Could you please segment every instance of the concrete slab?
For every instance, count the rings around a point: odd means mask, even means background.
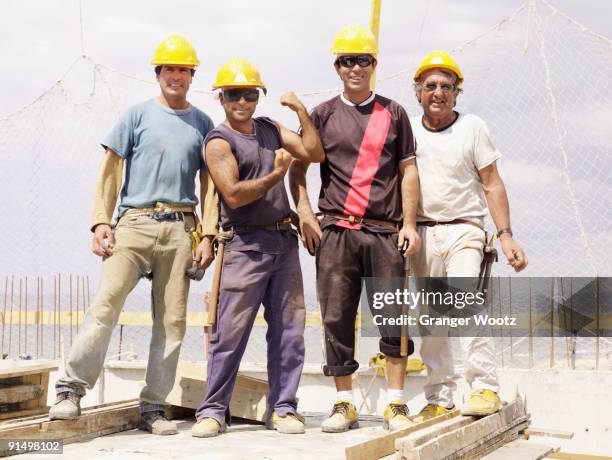
[[[273,460],[280,459],[300,460],[304,459],[337,460],[345,458],[344,447],[385,434],[380,421],[360,421],[360,428],[345,433],[333,434],[321,432],[320,425],[325,415],[306,417],[306,433],[302,435],[287,435],[268,430],[263,425],[241,424],[234,424],[220,437],[203,439],[191,437],[192,420],[177,420],[180,434],[172,436],[154,436],[138,430],[133,430],[101,437],[85,442],[65,445],[62,456],[28,454],[19,456],[19,459],[41,460],[47,458],[51,460],[80,460],[109,459],[150,460],[185,459],[196,458],[204,460],[253,460],[260,459]]]

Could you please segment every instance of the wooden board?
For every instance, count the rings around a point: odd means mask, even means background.
[[[238,374],[230,403],[230,413],[234,416],[249,420],[264,421],[267,408],[268,383],[263,380],[253,378]],[[206,395],[206,366],[188,362],[180,362],[177,369],[177,375],[174,387],[166,399],[169,404],[182,407],[197,409]]]
[[[538,436],[551,437],[565,439],[572,439],[575,433],[568,431],[556,430],[533,427],[529,427],[525,432],[526,435],[531,436]]]
[[[473,450],[486,451],[487,444],[495,444],[495,438],[503,435],[509,431],[513,432],[508,434],[509,440],[518,436],[518,430],[526,428],[528,419],[522,400],[519,398],[514,401],[505,405],[499,412],[479,419],[469,424],[434,438],[417,447],[413,447],[410,443],[402,444],[398,450],[403,458],[411,460],[422,460],[434,458],[459,458],[463,455]]]
[[[32,399],[38,400],[43,393],[43,389],[41,385],[33,384],[23,384],[21,385],[17,385],[4,388],[0,388],[0,404],[7,404],[20,402]]]
[[[416,431],[420,430],[453,418],[459,416],[459,410],[454,410],[445,414],[420,423],[408,428],[389,433],[385,435],[361,442],[345,448],[345,452],[346,460],[365,460],[378,459],[395,453],[395,446],[394,444],[396,440]]]
[[[482,457],[482,460],[514,460],[518,459],[525,460],[540,460],[544,458],[549,454],[553,452],[553,448],[549,446],[544,445],[522,439],[518,439],[502,446],[498,449],[491,453]]]
[[[77,420],[61,420],[49,421],[47,416],[24,420],[17,420],[12,423],[7,423],[0,425],[0,439],[27,439],[31,440],[42,439],[63,440],[64,444],[85,440],[104,435],[135,428],[138,422],[140,409],[138,401],[132,400],[127,402],[106,404],[83,409],[81,417]],[[0,456],[8,456],[8,451],[0,451]]]
[[[427,428],[421,429],[395,441],[395,447],[397,451],[404,445],[414,448],[419,446],[437,437],[449,432],[454,431],[477,420],[477,418],[469,416],[458,416],[449,420],[443,421]]]
[[[572,453],[562,452],[556,452],[558,453],[553,453],[546,457],[546,459],[552,459],[575,460],[612,460],[612,457],[608,456],[603,456],[587,454]]]
[[[19,365],[14,367],[10,369],[0,369],[0,379],[23,376],[34,374],[47,373],[58,370],[57,366],[46,364],[34,364],[30,365]]]

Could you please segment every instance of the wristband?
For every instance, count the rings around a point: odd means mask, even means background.
[[[513,234],[513,233],[510,227],[506,227],[508,228],[503,228],[498,231],[497,233],[497,237],[500,238],[502,234],[508,233],[512,238]]]

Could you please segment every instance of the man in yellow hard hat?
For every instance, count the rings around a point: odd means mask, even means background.
[[[160,435],[177,434],[176,424],[165,418],[166,397],[173,386],[180,349],[186,326],[186,307],[189,284],[186,272],[195,258],[203,269],[212,261],[211,241],[216,231],[217,214],[215,198],[201,154],[204,138],[213,127],[212,119],[189,103],[186,98],[198,60],[195,50],[186,38],[173,34],[160,43],[152,60],[160,89],[160,96],[130,107],[102,143],[105,153],[98,173],[91,229],[93,233],[93,252],[103,259],[100,286],[66,362],[65,375],[56,383],[57,401],[49,413],[50,419],[76,419],[80,414],[80,398],[94,386],[102,368],[112,332],[127,296],[143,276],[151,278],[153,327],[144,387],[140,395],[141,417],[138,428]],[[198,172],[201,180],[201,201],[205,236],[192,256],[192,233],[199,230],[195,207],[198,203],[195,181]],[[118,220],[114,231],[111,226],[111,220],[119,192]],[[125,162],[125,183],[121,185]]]
[[[267,117],[253,117],[261,91],[266,91],[257,68],[245,58],[232,58],[219,69],[213,89],[220,89],[219,98],[226,115],[226,120],[210,132],[205,141],[206,162],[219,193],[222,229],[229,233],[223,262],[216,322],[213,328],[207,364],[207,393],[196,413],[197,423],[191,428],[194,437],[213,437],[224,431],[229,404],[240,362],[260,305],[264,306],[264,317],[269,325],[266,339],[268,347],[268,380],[270,386],[266,426],[282,433],[295,434],[304,433],[303,418],[298,414],[296,394],[304,361],[304,340],[305,310],[297,238],[291,228],[290,209],[283,179],[293,157],[310,162],[320,162],[325,156],[317,133],[304,106],[292,92],[281,96],[281,103],[296,112],[302,127],[302,137]]]
[[[513,239],[507,194],[497,168],[497,160],[502,156],[492,142],[490,134],[484,121],[475,115],[460,113],[455,110],[458,95],[462,92],[463,75],[454,59],[445,51],[433,51],[423,61],[414,75],[414,88],[417,100],[423,109],[423,115],[411,118],[417,144],[417,162],[421,189],[416,223],[425,249],[412,257],[411,265],[415,278],[438,277],[478,280],[485,244],[484,219],[489,208],[505,256],[516,272],[527,267],[527,259],[523,251]],[[460,411],[465,415],[483,416],[496,412],[501,406],[492,337],[460,337],[465,357],[465,376],[474,392]],[[444,330],[422,337],[420,353],[428,371],[425,393],[428,403],[414,420],[421,421],[444,413],[454,407],[452,394],[456,387],[451,339]]]
[[[343,93],[315,107],[311,115],[320,135],[325,151],[325,160],[321,165],[321,191],[318,205],[322,215],[321,223],[314,215],[306,190],[306,162],[294,162],[290,171],[291,188],[300,218],[304,243],[311,253],[316,252],[317,292],[323,318],[326,362],[323,374],[334,377],[337,393],[337,400],[330,417],[321,424],[323,432],[342,432],[358,425],[358,416],[353,400],[351,375],[360,367],[354,356],[355,322],[364,277],[386,279],[403,277],[403,257],[419,251],[420,243],[415,221],[418,196],[418,178],[415,163],[415,147],[408,115],[399,104],[371,91],[370,80],[377,63],[377,45],[371,30],[359,25],[348,25],[337,34],[332,50],[336,56],[334,67],[344,86]],[[403,393],[407,357],[401,355],[399,327],[380,327],[380,351],[387,357],[388,399],[384,414],[384,425],[393,431],[411,425]]]

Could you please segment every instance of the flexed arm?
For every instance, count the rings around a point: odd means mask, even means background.
[[[276,122],[280,132],[282,147],[288,150],[294,158],[307,162],[313,162],[317,163],[323,161],[325,157],[321,141],[317,130],[313,124],[311,119],[304,105],[293,92],[289,92],[282,95],[280,100],[281,104],[288,107],[296,113],[301,124],[302,134],[301,136]]]
[[[206,162],[215,185],[228,206],[233,209],[249,204],[260,198],[274,185],[283,179],[292,160],[291,155],[283,148],[276,150],[276,156],[272,172],[259,178],[240,181],[238,165],[228,142],[222,139],[213,139],[207,143],[205,150]]]

